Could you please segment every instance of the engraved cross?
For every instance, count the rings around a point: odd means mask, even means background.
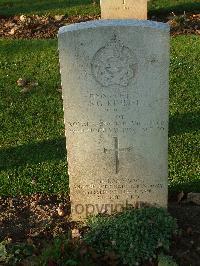
[[[114,137],[114,149],[108,149],[104,148],[104,153],[107,153],[109,151],[114,151],[115,155],[115,169],[116,169],[115,173],[117,174],[119,171],[119,152],[124,151],[129,151],[133,148],[132,147],[124,148],[119,148],[119,144],[118,137]]]

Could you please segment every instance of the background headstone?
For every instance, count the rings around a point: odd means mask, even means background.
[[[118,210],[123,206],[140,202],[166,207],[167,203],[168,179],[168,72],[169,62],[169,27],[162,23],[148,21],[120,20],[99,21],[76,24],[64,27],[59,30],[59,48],[64,107],[64,111],[68,159],[68,166],[70,189],[70,195],[72,207],[72,219],[81,220],[89,214],[95,214],[101,212]]]
[[[147,19],[147,0],[101,0],[101,18],[104,19]]]

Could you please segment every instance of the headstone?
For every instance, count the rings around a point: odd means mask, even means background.
[[[147,19],[147,0],[101,0],[101,18],[104,19]]]
[[[81,220],[90,215],[105,212],[119,211],[123,207],[141,202],[159,206],[167,207],[168,175],[168,78],[169,56],[169,27],[163,23],[147,21],[121,20],[102,20],[77,24],[62,27],[59,31],[59,46],[65,126],[68,157],[68,169],[73,220]]]

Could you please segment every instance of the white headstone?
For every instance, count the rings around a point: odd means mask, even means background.
[[[140,202],[167,207],[168,175],[168,78],[169,56],[169,28],[166,24],[148,21],[120,20],[94,21],[62,27],[59,31],[59,48],[64,107],[64,113],[68,159],[68,166],[71,202],[72,206],[72,219],[80,220],[91,214],[107,211],[111,212],[129,204]]]
[[[100,1],[101,9],[101,18],[104,19],[147,19],[147,0],[102,0]]]

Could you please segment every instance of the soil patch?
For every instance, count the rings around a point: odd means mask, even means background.
[[[54,16],[55,17],[47,16],[42,16],[34,15],[30,16],[20,15],[22,16],[17,16],[5,18],[0,19],[0,38],[19,39],[43,39],[56,38],[57,36],[58,30],[60,27],[74,23],[84,22],[86,21],[98,19],[98,16],[78,16],[66,17],[62,15]]]
[[[180,235],[175,237],[172,244],[171,248],[170,253],[176,260],[180,266],[200,266],[200,206],[188,203],[181,204],[173,203],[169,203],[169,211],[172,216],[177,219],[178,226],[181,230]]]
[[[76,224],[70,221],[70,205],[68,197],[56,196],[48,196],[37,194],[31,196],[11,197],[0,197],[0,241],[8,239],[13,243],[34,243],[40,249],[42,248],[44,241],[49,241],[55,237],[61,235],[66,234],[77,226]],[[184,266],[198,266],[200,261],[200,228],[199,224],[200,218],[200,206],[188,203],[169,202],[169,211],[173,217],[177,219],[178,224],[181,231],[178,235],[174,237],[169,255],[173,256],[179,265]]]
[[[57,37],[58,29],[61,27],[69,24],[83,22],[91,20],[96,20],[101,18],[98,16],[77,16],[67,17],[63,15],[49,16],[40,16],[36,15],[28,16],[22,15],[20,16],[8,17],[0,18],[0,38],[19,39],[42,39],[55,38]],[[161,17],[153,16],[148,19],[161,22],[166,22],[170,25],[171,29],[171,35],[190,34],[200,34],[200,14],[192,14],[190,13],[176,16],[173,12],[170,16]]]

